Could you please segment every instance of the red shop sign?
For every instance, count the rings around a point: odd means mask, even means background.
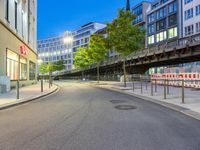
[[[23,55],[28,55],[28,48],[24,45],[22,46],[20,46],[20,53]]]

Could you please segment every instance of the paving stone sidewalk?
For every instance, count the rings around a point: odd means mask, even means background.
[[[134,83],[134,92],[133,89],[133,84],[129,82],[128,84],[127,82],[127,88],[125,88],[123,87],[123,83],[117,82],[102,82],[102,84],[98,85],[98,86],[106,88],[111,88],[115,89],[120,90],[125,93],[132,94],[142,97],[151,99],[151,100],[160,102],[167,103],[178,106],[180,106],[189,110],[196,112],[200,114],[200,90],[189,88],[185,88],[185,102],[183,105],[182,100],[182,88],[178,87],[169,87],[169,95],[167,95],[167,99],[164,99],[164,86],[158,85],[157,88],[157,92],[155,92],[155,85],[153,88],[153,96],[151,96],[151,86],[149,82],[147,85],[147,91],[146,88],[146,83],[143,83],[142,88],[143,86],[142,94],[141,91],[141,83],[137,82]]]
[[[13,104],[22,102],[29,101],[33,99],[39,98],[43,96],[45,96],[57,90],[58,87],[55,85],[54,85],[50,88],[49,89],[49,84],[46,82],[44,82],[43,92],[41,92],[41,85],[38,81],[38,84],[28,86],[20,88],[19,90],[20,92],[20,96],[19,94],[20,99],[17,99],[16,94],[16,89],[14,89],[9,92],[4,94],[0,94],[0,108],[10,106],[8,105],[13,105]]]

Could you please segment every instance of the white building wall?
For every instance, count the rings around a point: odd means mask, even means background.
[[[36,51],[36,39],[37,33],[36,35],[37,29],[37,24],[36,26],[37,20],[37,0],[9,0],[9,21],[7,21],[6,16],[6,6],[7,0],[0,0],[0,21],[1,21],[8,27],[18,36],[35,51]],[[15,29],[15,2],[17,2],[17,29]],[[28,32],[28,23],[30,26],[29,34]],[[30,6],[30,13],[28,10],[28,8]],[[30,5],[28,6],[28,3],[30,3]],[[29,17],[28,18],[28,13],[29,13]],[[29,22],[28,20],[29,18]]]
[[[200,14],[198,15],[196,15],[196,6],[200,5],[200,0],[194,0],[186,4],[185,5],[185,0],[182,0],[182,16],[183,24],[182,26],[183,30],[182,28],[183,33],[183,37],[188,37],[185,34],[185,27],[192,25],[193,25],[193,35],[196,34],[197,34],[196,29],[196,23],[199,23],[200,21]],[[193,8],[193,17],[189,19],[185,20],[185,10],[186,12],[189,8],[190,9]],[[188,36],[190,36],[189,34]]]

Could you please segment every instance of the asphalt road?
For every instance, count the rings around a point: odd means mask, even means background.
[[[30,103],[15,107],[6,110],[0,111],[0,150],[200,150],[200,121],[191,118],[179,113],[155,104],[144,101],[127,95],[105,90],[90,87],[82,83],[62,82],[60,91],[52,96],[35,101]],[[129,105],[136,106],[136,109],[128,110],[119,110],[114,107],[118,105]],[[112,100],[120,100],[124,103],[116,103],[120,101],[110,101]]]

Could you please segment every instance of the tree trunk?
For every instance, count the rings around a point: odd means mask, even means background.
[[[124,56],[123,64],[124,78],[124,86],[126,89],[127,86],[127,84],[126,81],[127,83],[126,79],[126,75],[127,77],[126,72],[126,58]]]
[[[99,69],[100,71],[99,63],[97,63],[97,81],[99,84],[100,80],[100,72]]]

